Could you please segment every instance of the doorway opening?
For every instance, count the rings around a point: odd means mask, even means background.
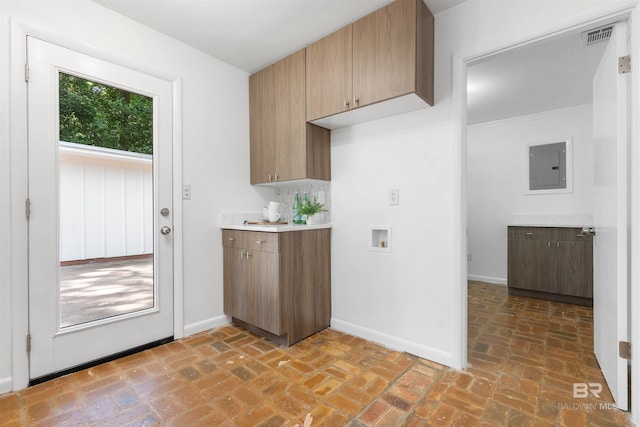
[[[467,128],[463,130],[463,151],[466,179],[464,185],[468,236],[466,258],[469,283],[468,306],[467,354],[470,367],[490,359],[497,363],[506,362],[506,366],[521,357],[529,357],[530,362],[546,362],[548,354],[560,349],[587,350],[586,366],[599,364],[596,358],[589,355],[593,348],[593,328],[585,333],[584,324],[592,315],[578,307],[538,300],[522,300],[507,295],[507,226],[511,224],[548,227],[593,225],[593,182],[598,182],[599,171],[594,168],[594,160],[603,154],[596,145],[593,132],[594,112],[593,80],[610,46],[606,41],[589,46],[583,45],[581,33],[602,23],[586,28],[573,30],[475,60],[467,63]],[[535,195],[528,193],[528,146],[561,142],[570,138],[573,143],[573,191]],[[501,318],[485,317],[493,325],[483,331],[477,322],[477,308],[492,303],[492,299],[502,299]],[[569,392],[581,374],[568,372],[580,364],[557,366],[556,360],[540,372],[567,374],[562,383]],[[528,318],[527,324],[518,324],[523,314]],[[626,40],[626,25],[620,37]],[[543,329],[544,321],[551,328]]]

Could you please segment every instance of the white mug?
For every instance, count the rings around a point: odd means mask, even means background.
[[[280,218],[280,213],[276,210],[269,209],[268,216],[269,223],[270,222],[277,222]]]
[[[274,201],[270,201],[269,204],[269,210],[278,211],[280,206],[280,203]]]

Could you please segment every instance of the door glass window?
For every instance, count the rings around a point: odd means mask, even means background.
[[[154,275],[153,198],[153,99],[145,96],[64,73],[59,73],[59,173],[60,321],[63,328],[131,313],[155,307]]]

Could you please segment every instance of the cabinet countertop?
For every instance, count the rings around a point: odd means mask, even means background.
[[[302,225],[285,224],[277,225],[261,225],[255,224],[249,225],[235,224],[230,224],[226,225],[222,225],[221,229],[237,230],[244,231],[270,232],[277,233],[282,232],[299,231],[332,228],[332,224]]]
[[[507,224],[508,226],[529,227],[547,227],[572,228],[593,227],[593,219],[587,215],[560,215],[556,216],[550,215],[513,215]]]

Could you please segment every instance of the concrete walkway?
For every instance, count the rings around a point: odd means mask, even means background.
[[[104,261],[61,267],[60,299],[61,307],[61,326],[65,327],[146,309],[152,308],[154,303],[153,292],[153,257],[113,261]]]

